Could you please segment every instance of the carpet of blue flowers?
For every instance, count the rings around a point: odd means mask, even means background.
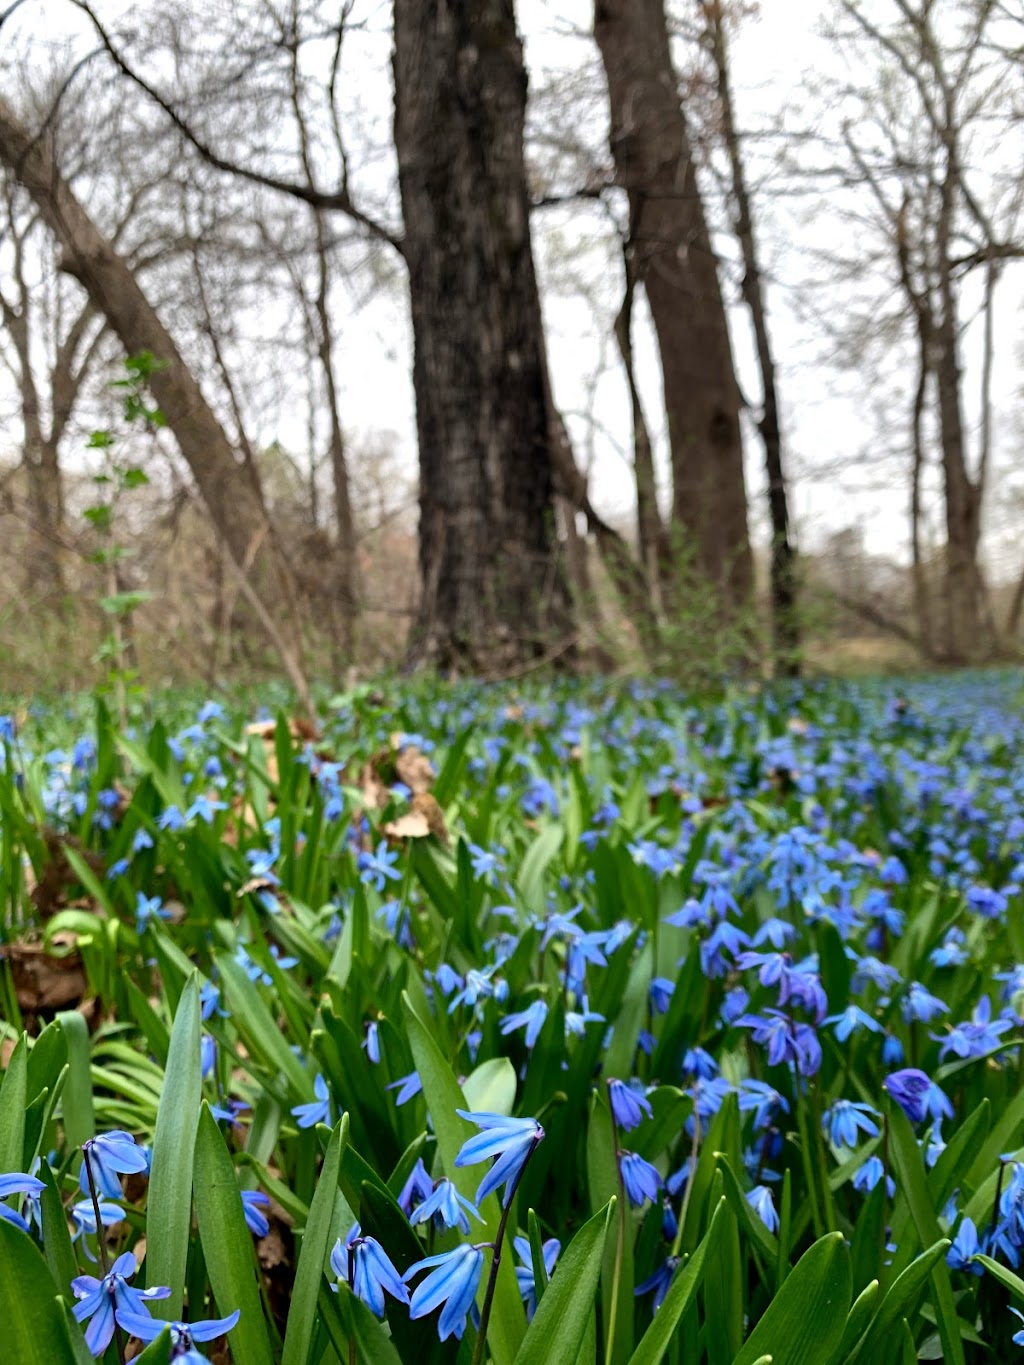
[[[0,718],[0,1003],[5,1071],[0,1096],[0,1348],[12,1362],[234,1361],[238,1364],[586,1365],[979,1362],[1024,1345],[1024,884],[1024,696],[1019,675],[993,674],[882,684],[811,684],[696,703],[663,683],[562,682],[499,688],[420,682],[331,698],[317,728],[247,704],[157,697],[122,731],[100,704]]]

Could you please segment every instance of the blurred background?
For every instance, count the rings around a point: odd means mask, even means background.
[[[1024,2],[1013,0],[469,0],[9,1],[0,12],[0,636],[5,690],[40,693],[89,685],[112,656],[149,684],[355,676],[406,664],[505,678],[546,666],[663,669],[696,684],[719,676],[886,670],[1016,661],[1024,641],[1024,420],[1021,415],[1024,152]]]

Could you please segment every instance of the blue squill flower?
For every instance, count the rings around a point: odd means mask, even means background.
[[[117,1324],[146,1343],[156,1340],[165,1327],[169,1326],[171,1340],[170,1359],[190,1365],[206,1365],[205,1359],[195,1348],[195,1343],[215,1340],[233,1329],[240,1317],[239,1309],[226,1318],[189,1323],[157,1321],[137,1312],[119,1310],[117,1314]]]
[[[353,1291],[362,1302],[366,1304],[379,1320],[383,1320],[385,1311],[385,1291],[404,1304],[409,1304],[409,1294],[403,1279],[378,1241],[372,1237],[362,1236],[356,1223],[343,1244],[339,1238],[331,1252],[330,1263],[338,1279],[349,1283]]]
[[[141,1173],[148,1170],[149,1154],[130,1134],[122,1130],[115,1130],[85,1141],[82,1145],[84,1159],[81,1167],[79,1184],[83,1194],[90,1195],[89,1174],[90,1170],[99,1193],[110,1199],[119,1199],[123,1194],[118,1174]]]
[[[828,1135],[833,1147],[854,1149],[858,1143],[858,1133],[862,1132],[869,1137],[877,1137],[879,1130],[873,1119],[880,1116],[870,1105],[839,1099],[822,1115],[822,1128]]]
[[[524,1010],[507,1015],[501,1023],[500,1031],[503,1037],[520,1028],[525,1029],[525,1044],[528,1049],[533,1049],[548,1013],[548,1004],[542,1000],[536,1000]]]
[[[79,1301],[73,1308],[74,1318],[80,1323],[90,1320],[85,1335],[86,1345],[95,1357],[102,1356],[114,1335],[115,1327],[115,1313],[122,1311],[139,1315],[145,1322],[151,1322],[145,1302],[170,1297],[170,1287],[157,1287],[144,1290],[135,1289],[128,1284],[128,1279],[135,1275],[137,1268],[134,1256],[130,1251],[119,1256],[102,1280],[90,1275],[76,1276],[71,1283],[71,1290]]]
[[[865,1193],[872,1191],[881,1179],[885,1178],[887,1191],[891,1199],[895,1193],[895,1183],[891,1177],[886,1175],[884,1165],[879,1157],[872,1155],[858,1168],[852,1179],[852,1183],[855,1189]]]
[[[12,1223],[23,1231],[29,1232],[28,1222],[16,1211],[8,1206],[4,1201],[13,1194],[25,1194],[37,1198],[42,1192],[44,1188],[43,1182],[25,1172],[0,1175],[0,1218]]]
[[[388,1084],[385,1088],[389,1090],[397,1090],[396,1105],[401,1106],[422,1092],[422,1083],[417,1072],[414,1071]]]
[[[1024,1346],[1024,1328],[1013,1334],[1011,1339],[1014,1344]],[[1024,1313],[1009,1305],[1009,1311],[1013,1313],[1024,1323]]]
[[[635,1287],[634,1294],[638,1297],[654,1290],[654,1297],[651,1310],[656,1313],[660,1307],[667,1293],[679,1262],[679,1258],[675,1256],[670,1256],[656,1268],[654,1272],[642,1282]]]
[[[252,1233],[259,1238],[265,1237],[269,1230],[269,1222],[262,1210],[270,1207],[270,1199],[265,1193],[259,1190],[243,1190],[240,1194],[246,1223]]]
[[[984,1273],[982,1266],[974,1261],[974,1257],[981,1249],[975,1224],[969,1217],[964,1217],[946,1256],[947,1263],[951,1268],[980,1276]]]
[[[420,1270],[431,1269],[431,1273],[414,1290],[410,1303],[410,1318],[416,1319],[428,1315],[444,1303],[438,1324],[439,1339],[444,1342],[452,1334],[461,1339],[464,1333],[467,1315],[474,1304],[483,1268],[483,1251],[475,1246],[463,1244],[450,1251],[427,1257],[410,1265],[403,1278],[408,1283]]]
[[[835,1025],[835,1036],[839,1042],[846,1042],[853,1033],[862,1029],[866,1029],[873,1032],[883,1032],[882,1027],[875,1018],[858,1006],[851,1003],[841,1014],[828,1016],[822,1021],[826,1025]]]
[[[414,1226],[433,1217],[440,1229],[458,1228],[465,1234],[469,1234],[470,1226],[467,1214],[472,1214],[478,1221],[482,1221],[478,1212],[472,1203],[461,1195],[450,1180],[443,1178],[436,1183],[433,1189],[410,1216],[410,1223]]]
[[[418,1158],[414,1167],[397,1198],[397,1203],[408,1216],[420,1202],[430,1196],[433,1191],[434,1182],[425,1167],[422,1158]]]
[[[746,1199],[758,1216],[769,1232],[774,1234],[779,1229],[779,1216],[775,1208],[771,1191],[766,1185],[758,1185],[746,1194]]]
[[[617,1126],[625,1131],[633,1131],[645,1117],[653,1118],[653,1111],[640,1082],[627,1083],[615,1078],[608,1080],[608,1096],[613,1117]]]
[[[292,1108],[291,1113],[296,1118],[298,1127],[303,1129],[312,1127],[319,1123],[328,1124],[330,1113],[330,1098],[326,1083],[322,1075],[318,1074],[314,1081],[314,1091],[317,1097],[316,1101],[301,1104]]]
[[[892,1073],[884,1080],[883,1085],[890,1096],[900,1107],[912,1123],[920,1123],[928,1113],[928,1098],[932,1083],[924,1072],[915,1068],[906,1068]]]
[[[623,1185],[630,1202],[635,1207],[641,1207],[649,1200],[653,1202],[657,1199],[662,1183],[660,1175],[654,1166],[636,1153],[627,1151],[620,1151],[618,1155]]]
[[[478,1205],[491,1192],[504,1185],[503,1205],[508,1207],[526,1163],[537,1145],[544,1138],[544,1130],[534,1118],[514,1118],[498,1114],[457,1110],[461,1117],[476,1125],[482,1131],[465,1141],[455,1159],[455,1165],[461,1167],[474,1165],[493,1157],[497,1158],[478,1188],[476,1199]]]
[[[526,1309],[527,1320],[531,1322],[537,1306],[536,1288],[531,1247],[528,1238],[521,1236],[513,1238],[513,1246],[521,1264],[516,1266],[515,1271],[518,1287]],[[551,1276],[561,1248],[561,1244],[558,1239],[552,1238],[543,1242],[541,1249],[542,1259],[547,1275]]]

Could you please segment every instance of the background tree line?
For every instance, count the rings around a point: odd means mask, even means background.
[[[54,641],[76,639],[92,541],[76,513],[88,500],[83,438],[111,403],[105,386],[125,356],[157,357],[147,383],[167,425],[123,434],[152,486],[124,511],[119,583],[156,586],[148,628],[194,639],[195,668],[211,674],[270,651],[298,684],[329,649],[335,668],[388,658],[503,676],[550,661],[613,660],[623,648],[652,664],[798,668],[822,598],[931,661],[962,663],[1017,655],[1024,595],[1024,565],[990,582],[985,537],[1013,531],[1013,427],[997,402],[995,376],[1019,339],[1001,301],[1020,297],[1024,6],[1010,0],[835,0],[823,8],[840,77],[779,94],[778,109],[757,128],[744,123],[732,44],[754,30],[771,44],[774,9],[717,0],[596,0],[561,17],[513,0],[268,0],[124,10],[103,1],[20,2],[0,14],[0,360],[5,368],[3,512],[19,560],[5,630],[47,620]],[[826,363],[872,396],[864,468],[876,471],[910,548],[905,572],[836,543],[830,564],[797,550],[792,497],[808,471],[795,463],[786,420],[807,394],[775,335],[779,293],[764,225],[778,233],[779,207],[820,224],[793,291],[798,317]],[[410,329],[418,479],[403,469],[385,437],[352,442],[338,351],[372,297]],[[621,371],[633,524],[603,513],[592,467],[599,412],[561,410],[549,320],[569,298],[599,343],[598,373]],[[576,57],[530,84],[518,18],[539,48],[553,28]],[[286,412],[297,448],[264,439]],[[367,351],[392,345],[386,332],[359,337]],[[764,527],[764,556],[752,552],[751,522]],[[813,477],[832,478],[822,450]]]

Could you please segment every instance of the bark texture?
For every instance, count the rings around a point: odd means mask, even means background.
[[[402,247],[408,270],[414,341],[414,382],[420,455],[420,554],[423,595],[412,648],[414,662],[498,672],[557,648],[569,629],[567,592],[556,557],[551,440],[546,401],[541,315],[532,255],[523,149],[526,79],[512,0],[394,0],[395,139],[405,230]]]
[[[739,415],[740,405],[723,300],[671,58],[663,0],[595,0],[594,29],[607,76],[611,118],[611,148],[618,180],[629,195],[631,250],[650,305],[659,344],[672,458],[674,523],[687,534],[698,573],[722,592],[726,602],[737,606],[749,597],[752,581]]]
[[[6,102],[0,99],[0,158],[30,195],[63,250],[62,268],[81,282],[97,311],[104,315],[129,356],[148,351],[166,364],[152,374],[149,385],[191,471],[216,532],[223,539],[232,560],[264,607],[258,614],[265,628],[271,618],[266,602],[287,603],[291,598],[290,573],[274,542],[258,483],[237,461],[228,438],[167,331],[126,262],[94,224],[59,171],[49,138],[33,136]],[[284,647],[283,663],[296,686],[308,696],[302,676],[297,623],[292,620],[275,625],[275,647]]]
[[[699,2],[707,27],[707,40],[714,64],[721,122],[721,134],[729,159],[731,179],[733,230],[741,250],[743,263],[742,296],[750,314],[762,387],[762,411],[757,424],[764,450],[768,490],[768,508],[772,534],[770,586],[771,590],[774,668],[777,675],[797,676],[800,666],[800,632],[797,610],[796,552],[791,534],[774,354],[769,330],[766,300],[753,217],[753,211],[733,102],[726,33],[721,6]]]

